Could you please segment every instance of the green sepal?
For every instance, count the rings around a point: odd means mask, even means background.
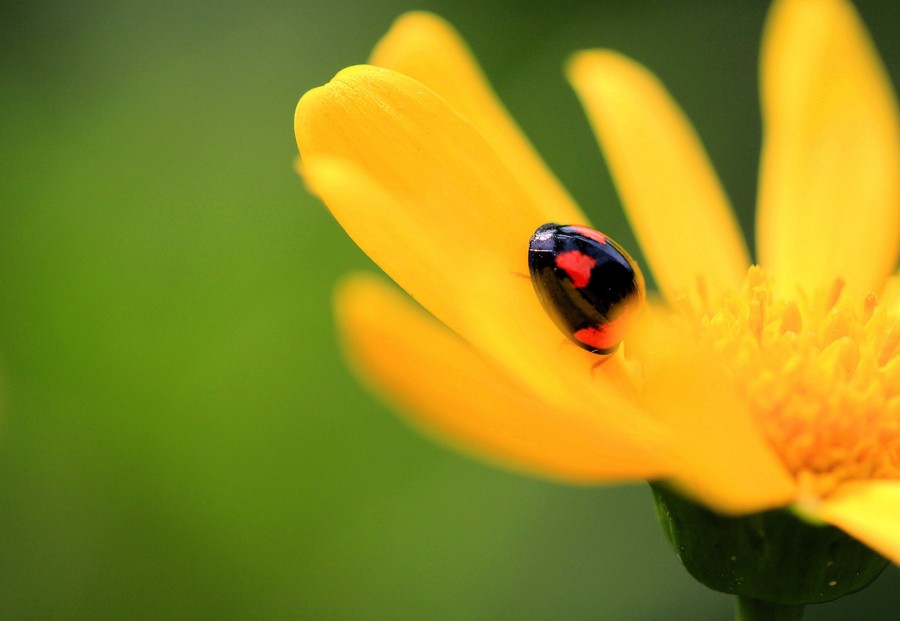
[[[698,581],[715,590],[765,602],[799,605],[829,601],[864,588],[874,580],[889,563],[886,559],[834,526],[810,524],[786,509],[779,509],[737,517],[722,516],[688,500],[659,484],[652,484],[660,523],[682,564]]]

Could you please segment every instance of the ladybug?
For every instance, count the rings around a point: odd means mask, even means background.
[[[622,247],[602,233],[586,226],[549,223],[539,227],[531,237],[528,254],[528,262],[532,282],[538,298],[548,314],[569,339],[579,346],[593,353],[607,355],[616,351],[631,320],[642,303],[644,296],[644,281],[638,266]]]

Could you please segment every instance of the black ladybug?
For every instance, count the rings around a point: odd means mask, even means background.
[[[560,329],[578,346],[598,354],[611,354],[618,348],[629,322],[639,307],[644,297],[644,283],[640,270],[626,251],[604,234],[585,226],[548,223],[538,227],[530,241],[528,255],[529,270],[536,293],[546,311]]]

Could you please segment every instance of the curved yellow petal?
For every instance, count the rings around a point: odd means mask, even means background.
[[[495,357],[531,388],[560,404],[576,399],[587,404],[604,404],[595,415],[608,420],[609,425],[653,432],[655,425],[626,398],[628,375],[608,372],[621,363],[620,356],[592,375],[596,357],[566,342],[538,303],[528,276],[527,251],[529,236],[543,221],[542,211],[469,122],[452,110],[444,100],[413,79],[388,70],[362,65],[341,72],[330,84],[306,94],[297,107],[296,130],[302,159],[301,170],[314,193],[319,194],[357,244],[404,289],[451,328],[488,355]]]
[[[587,223],[585,217],[549,170],[493,91],[471,52],[455,30],[441,18],[426,12],[410,12],[398,18],[388,33],[375,48],[370,58],[371,64],[397,71],[415,79],[429,87],[449,102],[453,108],[470,121],[506,164],[538,206],[546,208],[545,222]]]
[[[507,258],[509,266],[524,266],[524,251],[533,232],[546,219],[546,211],[509,170],[474,126],[451,108],[445,100],[417,81],[390,70],[368,66],[356,66],[341,71],[328,85],[307,92],[299,102],[295,117],[295,131],[303,165],[321,156],[343,159],[367,174],[389,193],[405,204],[396,226],[403,226],[402,219],[418,220],[430,230],[429,243],[471,247],[474,251],[485,247]]]
[[[711,352],[705,352],[658,314],[649,312],[640,323],[631,348],[644,362],[644,406],[673,433],[672,442],[678,461],[670,481],[680,491],[721,512],[731,514],[748,513],[790,504],[796,494],[796,484],[782,462],[772,450],[753,418],[744,398],[739,395],[723,366]]]
[[[696,286],[699,274],[712,286],[738,288],[749,265],[749,258],[741,232],[701,143],[685,115],[654,76],[639,64],[612,51],[586,51],[575,55],[568,65],[568,75],[584,106],[603,150],[625,208],[647,258],[656,281],[665,295],[669,298]]]
[[[765,33],[761,65],[764,136],[761,167],[758,220],[760,262],[792,292],[794,287],[830,286],[836,277],[843,277],[850,291],[859,294],[879,290],[882,281],[895,268],[900,248],[900,131],[896,99],[877,54],[854,8],[843,0],[783,0],[774,4]]]
[[[523,387],[445,327],[429,316],[378,277],[360,275],[346,279],[338,289],[335,301],[338,322],[349,358],[353,361],[359,374],[375,389],[403,410],[412,422],[442,439],[449,439],[492,460],[533,473],[573,482],[592,482],[653,477],[666,473],[665,452],[651,442],[604,427],[587,408],[559,408]]]
[[[814,511],[814,515],[846,532],[896,563],[900,565],[900,481],[888,481],[882,480],[846,485],[828,498]]]

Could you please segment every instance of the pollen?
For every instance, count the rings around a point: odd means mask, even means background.
[[[696,295],[678,300],[681,313],[695,327],[697,338],[715,354],[730,372],[768,441],[809,498],[825,498],[837,485],[851,480],[900,479],[900,278],[890,279],[883,291],[855,299],[846,294],[841,278],[819,291],[797,293],[791,298],[780,297],[771,278],[756,266],[750,268],[741,290],[711,296],[704,283],[698,283]]]

